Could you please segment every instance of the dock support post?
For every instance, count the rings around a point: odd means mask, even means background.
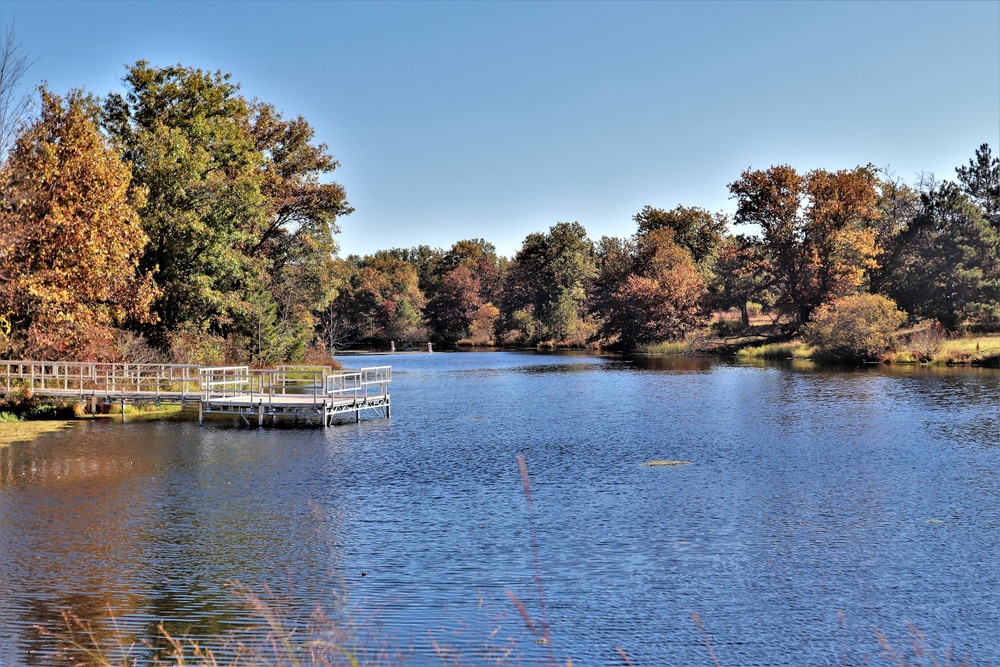
[[[258,415],[258,426],[263,426],[264,418],[264,407],[262,402],[260,402],[257,409]]]
[[[126,419],[126,411],[125,413],[126,405],[125,400],[126,399],[122,398],[121,403],[121,408],[122,422],[125,423]]]
[[[391,403],[387,397],[386,403],[385,412],[386,419],[390,419],[391,413]]]
[[[96,416],[96,411],[97,401],[96,394],[90,396],[90,411],[92,416]]]
[[[203,423],[203,403],[200,399],[198,402],[199,412],[198,419],[200,427]]]
[[[355,415],[356,413],[356,423],[360,423],[361,419],[360,420],[361,412],[361,408],[356,406]]]

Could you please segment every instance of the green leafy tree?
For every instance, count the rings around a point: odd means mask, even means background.
[[[960,167],[956,169],[958,180],[963,190],[974,204],[978,205],[983,211],[985,217],[995,229],[1000,230],[1000,158],[993,158],[989,144],[982,144],[976,152],[975,158],[969,161],[969,165]]]
[[[688,250],[698,266],[702,266],[725,237],[728,227],[728,219],[724,213],[712,213],[699,207],[686,207],[680,205],[669,211],[646,206],[633,218],[638,226],[638,235],[641,236],[651,231],[664,228],[673,230],[675,243]]]
[[[874,222],[875,242],[881,253],[878,258],[878,264],[869,270],[868,281],[869,288],[872,293],[884,293],[888,288],[888,280],[895,268],[900,249],[899,242],[900,235],[918,214],[921,208],[921,196],[918,190],[895,178],[884,178],[879,183],[877,204],[880,216]]]
[[[889,295],[914,316],[936,319],[952,330],[965,322],[1000,322],[1000,233],[986,218],[982,209],[974,204],[956,184],[946,183],[923,197],[922,210],[900,236],[898,258],[889,282]]]
[[[117,326],[152,321],[150,302],[157,294],[149,274],[138,268],[147,239],[135,209],[142,204],[143,190],[131,187],[130,170],[100,133],[93,120],[98,111],[93,100],[79,91],[72,91],[65,100],[41,88],[41,116],[24,129],[0,173],[0,315],[7,333],[7,354],[50,359],[106,357]]]
[[[154,305],[159,321],[153,333],[162,344],[175,331],[202,331],[211,336],[255,338],[253,315],[276,309],[281,341],[278,347],[293,355],[314,335],[315,313],[323,310],[337,292],[333,258],[338,217],[352,212],[342,187],[323,179],[338,166],[323,144],[315,145],[313,130],[303,118],[286,119],[270,104],[246,101],[229,75],[179,66],[156,68],[141,60],[126,71],[124,94],[112,94],[104,101],[103,124],[126,158],[134,164],[135,185],[148,191],[148,203],[141,211],[143,225],[151,239],[141,268],[153,272],[163,293]]]
[[[587,236],[584,227],[578,223],[559,222],[551,228],[547,234],[533,233],[527,236],[507,271],[504,295],[505,311],[512,313],[518,311],[531,312],[537,323],[536,334],[560,339],[575,332],[579,328],[586,313],[586,285],[596,274],[593,243]]]

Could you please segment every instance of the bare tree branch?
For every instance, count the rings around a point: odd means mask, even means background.
[[[35,61],[29,59],[21,44],[16,41],[14,20],[4,31],[3,39],[0,43],[0,165],[5,161],[21,125],[31,106],[31,93],[21,91],[19,84]]]

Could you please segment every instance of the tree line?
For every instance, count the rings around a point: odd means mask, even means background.
[[[337,261],[345,284],[325,311],[323,331],[330,346],[361,340],[417,340],[427,338],[448,344],[538,345],[544,343],[581,346],[597,344],[629,349],[656,342],[676,340],[708,324],[712,311],[738,309],[744,326],[749,326],[751,305],[786,314],[788,333],[803,329],[819,309],[851,295],[872,294],[894,301],[913,319],[935,320],[950,330],[969,325],[1000,327],[1000,162],[984,143],[967,165],[956,168],[956,182],[938,182],[924,175],[912,186],[868,164],[850,170],[800,172],[788,165],[745,171],[728,187],[738,206],[733,218],[698,207],[678,206],[670,210],[646,206],[633,217],[637,231],[628,238],[604,237],[594,243],[578,222],[558,222],[546,232],[530,233],[512,259],[498,256],[493,245],[482,239],[461,240],[448,250],[426,247],[387,250]],[[758,227],[755,235],[729,233],[731,222]]]
[[[41,87],[38,114],[20,125],[0,164],[0,353],[7,357],[163,360],[204,363],[237,362],[259,364],[327,358],[332,351],[358,343],[431,340],[440,344],[616,346],[625,349],[681,338],[708,323],[713,310],[737,309],[745,326],[756,304],[785,314],[791,328],[803,327],[819,312],[847,296],[870,293],[892,300],[913,319],[935,319],[948,328],[1000,325],[1000,162],[985,143],[948,183],[925,177],[910,185],[870,165],[845,170],[800,172],[787,164],[743,172],[728,187],[737,205],[733,218],[698,207],[644,208],[633,216],[637,231],[630,237],[591,240],[578,222],[557,222],[548,231],[529,234],[513,257],[505,258],[485,239],[460,240],[449,248],[391,248],[365,256],[337,256],[338,219],[353,212],[343,187],[329,179],[339,165],[305,119],[287,117],[271,104],[243,96],[229,75],[181,66],[155,67],[142,60],[126,69],[123,92],[100,98],[75,90],[62,97]],[[731,234],[730,223],[755,226],[759,234]]]

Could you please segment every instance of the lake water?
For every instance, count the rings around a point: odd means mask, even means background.
[[[393,364],[393,416],[327,428],[256,428],[227,421],[100,421],[0,450],[0,665],[57,665],[56,643],[33,626],[58,627],[65,609],[93,622],[100,638],[116,623],[119,637],[152,638],[158,622],[208,642],[259,621],[239,603],[238,584],[258,593],[292,625],[318,609],[356,612],[360,635],[378,634],[390,652],[402,652],[410,664],[443,664],[431,645],[462,654],[462,664],[484,664],[494,651],[515,644],[519,664],[624,665],[619,647],[635,665],[713,665],[702,628],[722,666],[887,664],[873,629],[878,628],[901,653],[909,643],[907,623],[925,633],[925,645],[943,665],[949,649],[976,665],[1000,664],[1000,371],[914,368],[819,370],[806,364],[739,365],[704,359],[621,359],[583,355],[519,353],[432,353],[346,359],[349,366]],[[530,478],[530,503],[517,459],[522,453]],[[688,465],[651,467],[643,463],[664,459],[690,461]],[[533,633],[508,594],[517,597],[537,630]],[[552,642],[537,643],[547,625]]]

